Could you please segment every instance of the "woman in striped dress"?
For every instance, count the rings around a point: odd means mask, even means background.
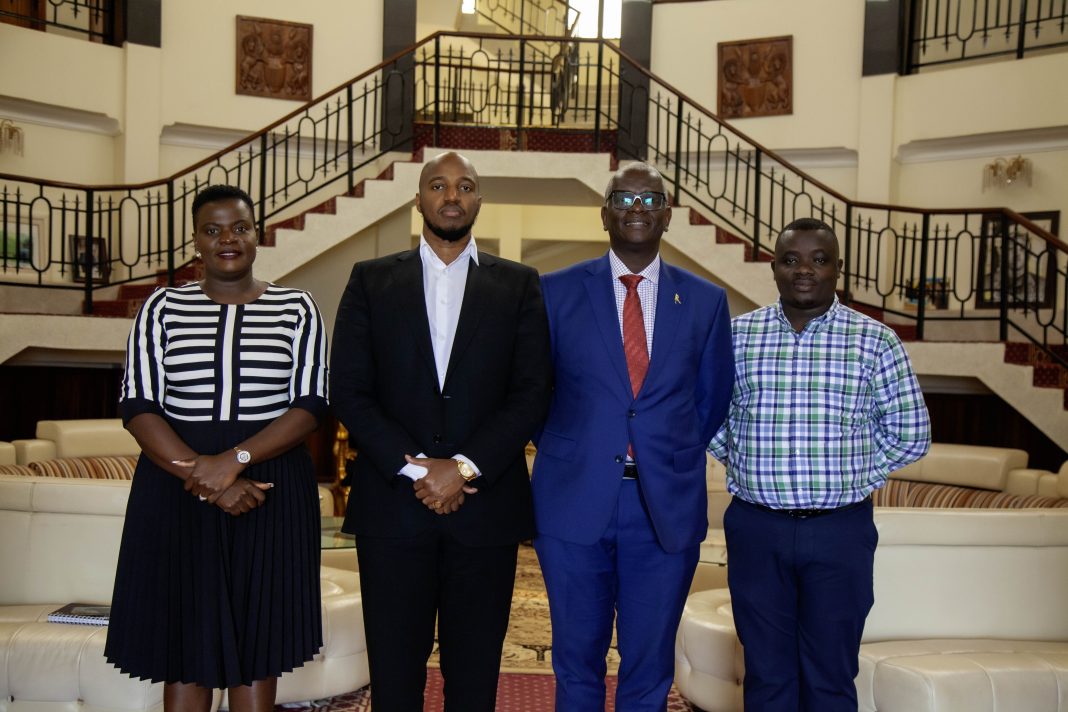
[[[214,185],[200,192],[193,201],[194,246],[205,268],[202,282],[155,291],[139,312],[130,335],[119,407],[125,424],[143,448],[131,490],[120,551],[105,653],[109,661],[133,677],[165,682],[165,710],[209,710],[214,689],[228,688],[231,711],[273,710],[277,677],[311,659],[322,646],[319,575],[320,548],[318,495],[310,457],[301,444],[326,408],[326,339],[316,305],[307,293],[255,280],[252,270],[258,242],[252,201],[243,190]]]

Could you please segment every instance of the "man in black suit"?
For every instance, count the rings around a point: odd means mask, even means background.
[[[451,151],[428,161],[421,174],[415,203],[424,220],[419,248],[355,265],[341,301],[334,332],[330,385],[330,399],[358,452],[344,530],[356,535],[373,704],[375,712],[422,712],[426,662],[433,648],[436,617],[447,711],[492,712],[515,575],[518,542],[533,536],[531,493],[523,449],[546,414],[551,383],[547,319],[535,270],[477,251],[471,231],[481,205],[477,174],[468,160]]]

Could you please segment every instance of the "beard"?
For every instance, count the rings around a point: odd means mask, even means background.
[[[474,221],[465,224],[457,228],[449,229],[435,224],[424,216],[424,222],[431,232],[439,238],[448,242],[455,242],[463,238],[469,234],[473,226]]]

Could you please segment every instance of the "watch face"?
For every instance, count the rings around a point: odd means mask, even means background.
[[[237,459],[239,463],[246,464],[250,462],[251,456],[249,452],[245,450],[237,450]]]

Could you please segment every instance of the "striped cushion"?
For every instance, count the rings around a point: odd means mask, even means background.
[[[947,485],[917,482],[905,480],[890,479],[886,486],[872,493],[873,505],[884,507],[966,508],[987,508],[1010,509],[1037,508],[1068,508],[1068,499],[1058,499],[1029,495],[1012,495],[1005,492]]]
[[[35,462],[28,464],[35,475],[41,476],[65,478],[86,478],[124,480],[131,480],[137,461],[137,457],[131,456],[102,456],[95,457],[60,458]]]
[[[37,472],[27,465],[0,465],[0,475],[34,476],[38,474]]]

